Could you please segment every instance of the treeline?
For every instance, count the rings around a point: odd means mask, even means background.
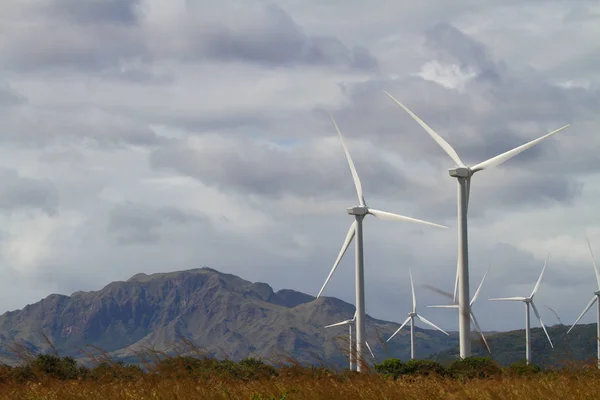
[[[152,379],[187,379],[204,380],[217,379],[246,381],[270,379],[274,377],[286,377],[325,378],[343,381],[357,374],[344,370],[337,371],[323,366],[303,366],[291,360],[278,366],[270,365],[257,358],[246,358],[238,362],[195,356],[179,356],[156,359],[142,367],[120,361],[103,360],[93,367],[80,366],[73,357],[61,357],[55,354],[40,354],[17,366],[0,365],[0,384],[13,383],[21,384],[33,381],[56,380],[88,380],[92,381]],[[426,376],[456,380],[481,379],[503,376],[529,376],[541,374],[554,374],[568,372],[585,371],[596,373],[595,365],[580,364],[567,369],[544,369],[535,365],[530,365],[520,362],[503,367],[491,359],[483,357],[472,357],[456,361],[446,366],[431,360],[411,360],[404,362],[398,359],[388,359],[367,369],[366,375],[380,375],[395,380],[403,377]]]

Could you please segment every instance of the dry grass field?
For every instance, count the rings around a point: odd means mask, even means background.
[[[356,376],[341,380],[335,377],[279,377],[246,381],[219,379],[194,379],[190,378],[166,379],[155,376],[126,381],[118,380],[103,382],[84,380],[68,380],[46,379],[22,384],[13,382],[0,385],[0,399],[100,399],[245,399],[263,400],[280,399],[411,399],[418,400],[435,399],[599,399],[600,381],[597,374],[544,376],[532,378],[519,377],[469,380],[465,382],[436,377],[401,378],[396,380],[370,374],[362,376]]]
[[[90,368],[80,367],[71,358],[54,355],[38,355],[16,367],[0,366],[0,399],[54,399],[58,400],[83,399],[87,400],[154,399],[233,399],[257,400],[302,399],[492,399],[600,399],[600,372],[591,365],[582,365],[558,371],[541,371],[519,365],[515,368],[501,368],[489,360],[481,359],[455,363],[445,368],[431,361],[401,363],[397,361],[387,361],[365,373],[338,372],[319,367],[303,367],[292,362],[275,368],[253,359],[247,359],[238,363],[199,357],[170,357],[148,363],[145,369],[105,360]]]

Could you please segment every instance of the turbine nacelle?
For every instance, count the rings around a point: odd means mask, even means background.
[[[449,174],[451,177],[460,178],[467,178],[471,177],[474,173],[470,168],[466,167],[458,167],[449,170]]]
[[[349,215],[360,216],[365,216],[369,214],[369,210],[367,206],[365,205],[360,206],[359,204],[359,206],[355,206],[353,207],[347,208],[347,212]]]

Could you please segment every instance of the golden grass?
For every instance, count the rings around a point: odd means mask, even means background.
[[[437,399],[593,399],[600,395],[600,376],[596,371],[578,373],[572,372],[537,375],[533,377],[501,377],[472,380],[465,382],[439,377],[402,377],[395,381],[376,374],[348,375],[331,374],[319,377],[292,374],[247,381],[211,378],[201,380],[189,378],[171,379],[152,374],[141,376],[131,381],[115,380],[109,381],[44,379],[38,382],[0,384],[0,399],[54,399],[58,400],[87,399],[117,400],[124,399],[247,399],[259,400],[284,399],[412,399],[416,400]]]

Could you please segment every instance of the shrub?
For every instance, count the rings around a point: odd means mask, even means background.
[[[99,364],[91,370],[88,375],[91,379],[98,380],[111,380],[115,379],[124,380],[130,380],[144,375],[144,371],[139,366],[128,364],[122,361],[111,363],[104,361]]]
[[[26,381],[40,378],[45,376],[63,380],[83,378],[87,377],[89,373],[89,369],[82,367],[78,367],[77,362],[71,357],[61,357],[51,354],[39,354],[38,356],[24,365],[13,368],[13,374],[18,381]]]
[[[467,358],[455,361],[449,367],[447,371],[453,377],[459,379],[488,378],[500,374],[501,370],[496,362],[487,357],[467,357]]]
[[[277,375],[277,371],[273,366],[266,364],[260,359],[250,357],[241,360],[238,364],[243,379],[255,379],[269,377]]]
[[[435,361],[431,360],[413,360],[415,359],[407,361],[404,365],[402,374],[416,375],[420,375],[424,376],[435,375],[442,376],[446,374],[446,371],[441,364]]]
[[[402,374],[404,373],[405,367],[404,363],[402,363],[400,359],[392,358],[386,360],[379,364],[374,365],[375,371],[386,376],[392,377],[396,379]]]
[[[503,373],[510,376],[530,376],[537,373],[542,372],[542,368],[540,366],[533,364],[527,364],[525,360],[522,360],[509,365],[503,369]]]

